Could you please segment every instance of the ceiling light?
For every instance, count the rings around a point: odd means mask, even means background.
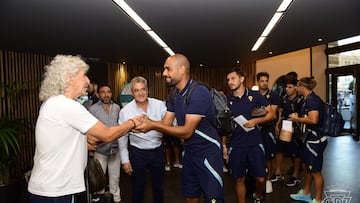
[[[275,13],[270,21],[266,27],[261,35],[262,36],[268,36],[268,35],[274,27],[278,22],[282,16],[284,14],[282,13],[277,13],[279,12]]]
[[[283,2],[282,2],[277,10],[277,12],[285,12],[292,2],[294,0],[283,0]]]
[[[266,37],[261,36],[261,37],[258,38],[258,39],[251,50],[252,51],[256,51],[260,46],[266,38]]]
[[[150,35],[152,39],[156,42],[170,55],[174,55],[174,52],[169,47],[147,24],[124,0],[113,0],[128,16],[131,19],[140,27],[145,31],[146,31],[148,35]]]
[[[164,47],[163,49],[170,55],[173,56],[171,55],[175,55],[175,53],[168,47]]]
[[[147,32],[153,39],[155,41],[162,47],[168,47],[164,41],[153,31],[147,31]]]
[[[257,51],[258,49],[264,41],[271,31],[280,20],[284,13],[286,11],[293,1],[294,0],[283,0],[276,12],[275,12],[273,16],[258,39],[255,44],[251,50],[252,51]]]
[[[146,31],[147,30],[151,30],[151,29],[133,9],[123,0],[113,0],[129,17],[137,23],[140,27]]]

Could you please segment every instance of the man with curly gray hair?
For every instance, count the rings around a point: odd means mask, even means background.
[[[107,127],[86,110],[87,109],[75,100],[79,97],[85,95],[90,82],[86,74],[89,67],[79,56],[63,55],[57,55],[45,68],[44,80],[42,82],[39,96],[42,103],[36,125],[35,132],[36,147],[34,158],[34,164],[28,187],[30,200],[31,203],[58,202],[75,203],[74,195],[81,192],[85,191],[84,172],[87,162],[87,152],[88,148],[94,150],[97,142],[110,142],[122,136],[136,127],[141,124],[142,115],[128,120],[120,125],[112,127]]]

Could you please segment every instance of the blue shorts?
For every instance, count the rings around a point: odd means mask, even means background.
[[[165,148],[168,148],[173,146],[178,147],[182,146],[181,145],[181,141],[180,138],[174,137],[175,136],[165,135],[163,137],[164,142],[163,143]]]
[[[37,195],[33,194],[29,192],[29,202],[32,203],[55,203],[53,202],[60,203],[70,203],[75,202],[75,196],[74,194],[70,195],[68,195],[57,197],[49,197]]]
[[[306,166],[307,172],[314,173],[314,172],[318,172],[322,170],[323,160],[323,153],[327,145],[327,141],[325,137],[319,140],[321,142],[317,143],[308,143],[311,141],[307,141],[305,144],[301,145],[300,152],[300,156],[302,161]]]
[[[275,152],[277,152],[277,148],[276,141],[277,141],[274,135],[276,135],[273,132],[269,131],[261,131],[261,134],[263,138],[264,143],[265,153],[266,160],[270,160],[274,158]]]
[[[264,150],[263,145],[259,144],[259,145],[244,147],[239,147],[233,148],[232,146],[229,150],[229,165],[232,171],[232,176],[236,179],[241,178],[246,176],[247,170],[249,171],[250,175],[257,177],[265,177],[266,175],[266,163],[265,154]]]
[[[185,153],[183,158],[182,179],[182,192],[185,197],[196,198],[200,198],[203,193],[204,198],[204,202],[209,203],[215,202],[218,203],[223,203],[224,201],[223,178],[222,180],[223,160],[222,153],[219,153],[219,155],[205,158],[201,157],[198,157]]]
[[[299,157],[299,144],[298,144],[293,140],[290,142],[283,141],[281,140],[277,140],[277,152],[284,153],[286,155],[293,157]]]

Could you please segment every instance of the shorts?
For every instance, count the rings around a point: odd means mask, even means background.
[[[173,146],[177,147],[181,147],[181,139],[173,136],[168,135],[164,135],[163,138],[164,139],[164,143],[163,143],[165,148],[168,148]]]
[[[308,140],[305,144],[301,145],[300,152],[300,156],[302,161],[305,165],[308,172],[312,173],[321,171],[322,170],[323,160],[323,153],[327,145],[327,141],[325,137],[318,139],[319,143],[311,143]]]
[[[276,139],[273,132],[269,131],[261,131],[261,134],[263,138],[265,150],[265,154],[266,160],[270,160],[274,158],[275,153],[277,150]]]
[[[51,197],[36,195],[29,192],[29,202],[32,203],[51,203],[55,202],[60,203],[74,203],[75,201],[75,196],[74,194],[70,195],[61,196],[57,197]]]
[[[203,193],[204,198],[204,202],[209,203],[215,202],[218,203],[224,203],[224,191],[223,189],[224,185],[222,177],[223,164],[223,160],[222,153],[219,153],[219,155],[204,158],[202,157],[198,157],[185,153],[183,158],[182,179],[182,192],[185,197],[196,198],[200,198]]]
[[[239,147],[233,148],[232,146],[229,150],[229,165],[232,171],[232,176],[236,179],[244,177],[248,171],[250,175],[257,177],[265,177],[266,175],[266,162],[264,149],[262,144],[259,144],[259,145],[243,147]]]
[[[286,155],[293,157],[299,157],[299,144],[293,140],[290,142],[283,141],[281,140],[277,140],[277,152],[284,153]]]

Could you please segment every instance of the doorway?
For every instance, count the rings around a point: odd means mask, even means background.
[[[357,79],[356,74],[352,71],[343,71],[347,69],[341,69],[341,71],[336,71],[336,69],[328,70],[328,78],[329,82],[328,91],[328,99],[335,107],[336,105],[337,110],[342,116],[345,122],[344,129],[343,131],[358,136],[357,131],[357,110],[356,112],[357,104],[357,99],[358,95],[356,95],[357,84],[356,83]]]

